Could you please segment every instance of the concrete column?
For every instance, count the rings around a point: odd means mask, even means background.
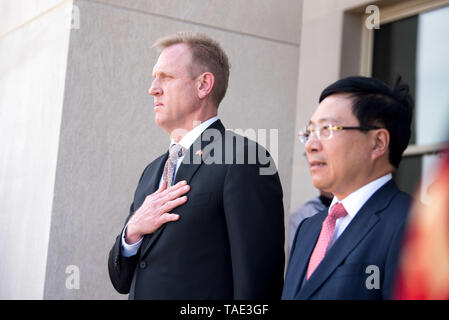
[[[302,14],[300,57],[298,75],[296,126],[296,133],[307,124],[318,104],[319,97],[323,89],[343,76],[349,76],[348,71],[354,75],[358,73],[359,60],[353,59],[352,63],[347,61],[346,53],[350,53],[352,57],[360,57],[360,37],[361,33],[356,31],[363,25],[355,23],[353,15],[348,15],[345,25],[344,13],[372,2],[363,0],[341,0],[337,1],[317,0],[304,0]],[[294,145],[293,163],[292,167],[293,177],[291,187],[291,196],[290,209],[294,210],[307,201],[318,194],[311,181],[308,164],[304,155],[305,151],[304,145],[297,141]],[[345,38],[343,32],[355,35],[352,39]]]
[[[59,138],[71,19],[72,2],[52,0],[31,1],[22,0],[18,1],[1,1],[0,6],[0,200],[0,299],[43,299],[46,276],[46,267]]]

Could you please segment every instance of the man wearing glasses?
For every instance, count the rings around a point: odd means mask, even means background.
[[[406,85],[401,85],[399,79],[393,89],[377,79],[361,77],[350,77],[338,81],[326,88],[319,99],[320,103],[307,126],[300,134],[300,139],[304,144],[314,187],[335,194],[330,207],[316,215],[304,220],[299,226],[294,240],[284,283],[283,299],[389,299],[392,290],[397,262],[411,197],[398,190],[392,178],[392,172],[398,168],[402,155],[410,140],[413,102]]]

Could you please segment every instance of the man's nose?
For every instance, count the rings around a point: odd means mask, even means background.
[[[305,144],[305,148],[307,153],[310,153],[314,151],[319,151],[321,148],[322,147],[321,142],[318,138],[316,132],[311,132]]]
[[[149,89],[149,94],[153,96],[157,96],[162,94],[162,89],[158,86],[157,86],[155,81],[154,80],[150,88]]]

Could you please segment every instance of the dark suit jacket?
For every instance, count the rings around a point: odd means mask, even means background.
[[[405,225],[411,199],[409,195],[399,191],[394,182],[390,180],[376,192],[372,196],[363,206],[345,230],[329,250],[318,267],[307,281],[303,284],[304,277],[313,250],[318,239],[322,224],[327,214],[327,210],[307,219],[298,227],[288,265],[283,292],[282,299],[323,299],[327,300],[348,299],[386,299],[390,297]],[[375,279],[378,275],[378,281],[377,285]]]
[[[186,204],[173,209],[181,217],[178,221],[165,224],[153,234],[145,236],[136,256],[126,258],[121,255],[121,234],[117,238],[109,254],[108,268],[111,281],[116,290],[121,293],[130,293],[129,299],[279,299],[282,292],[284,264],[284,230],[282,190],[277,172],[271,175],[259,175],[259,169],[264,166],[258,160],[255,164],[248,155],[248,150],[260,148],[256,143],[225,130],[219,119],[209,127],[188,151],[177,171],[175,183],[185,179],[191,187]],[[137,188],[128,218],[140,207],[146,196],[157,190],[168,152],[148,165],[143,172]],[[226,144],[235,140],[244,141],[243,153],[235,148],[234,152],[226,151]],[[232,159],[234,164],[210,163],[212,158],[218,160]],[[245,156],[245,164],[235,164],[241,154]],[[203,150],[203,155],[198,154],[197,150]],[[266,153],[266,149],[257,149]]]

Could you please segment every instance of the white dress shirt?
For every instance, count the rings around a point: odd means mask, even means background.
[[[335,196],[334,197],[329,208],[328,213],[329,213],[332,207],[339,202],[341,202],[348,214],[344,217],[337,219],[336,226],[329,245],[328,250],[335,242],[341,235],[362,207],[374,193],[390,180],[392,179],[392,175],[393,174],[389,173],[369,183],[358,189],[349,195],[341,201]]]
[[[194,142],[211,124],[218,120],[218,116],[215,116],[203,122],[194,128],[185,135],[179,142],[179,144],[188,150]],[[136,254],[142,242],[143,238],[136,243],[131,245],[126,243],[125,238],[126,226],[122,233],[122,254],[124,257],[128,257],[132,256]],[[173,178],[175,178],[177,171],[177,169],[181,163],[184,157],[184,155],[178,159]],[[170,146],[177,143],[171,138]],[[159,187],[163,180],[162,181],[162,174],[159,183]]]

